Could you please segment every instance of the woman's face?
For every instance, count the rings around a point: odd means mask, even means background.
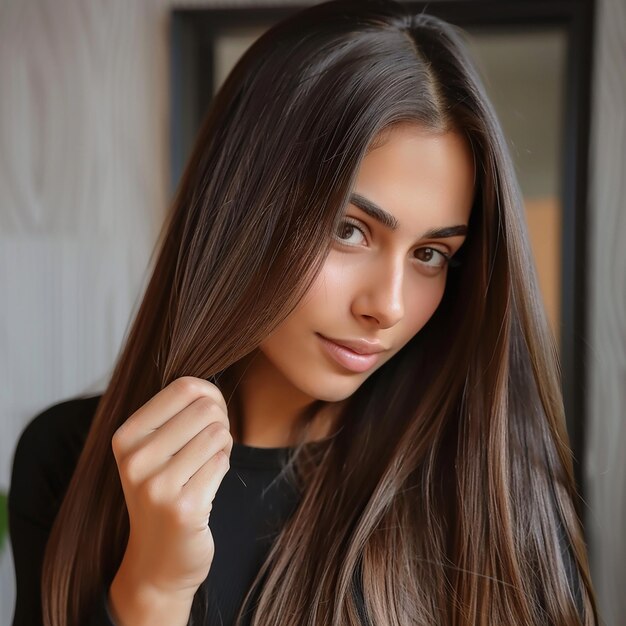
[[[474,164],[469,144],[464,136],[453,132],[440,135],[429,135],[417,126],[405,124],[388,131],[387,141],[367,154],[361,164],[350,204],[335,234],[336,239],[320,273],[296,309],[260,346],[262,367],[275,368],[290,393],[333,402],[347,398],[377,369],[394,356],[426,323],[436,310],[443,296],[448,271],[446,258],[454,255],[464,242],[474,193]],[[341,349],[326,339],[342,342],[362,340],[381,351],[374,355],[360,356],[348,349]],[[436,229],[451,229],[449,233],[428,233]]]

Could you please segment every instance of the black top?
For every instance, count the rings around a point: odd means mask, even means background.
[[[21,435],[14,454],[9,501],[9,527],[16,573],[16,601],[13,626],[41,626],[43,622],[40,595],[41,569],[46,542],[81,451],[100,397],[85,398],[73,399],[52,406],[33,418]],[[233,622],[237,612],[279,529],[298,503],[298,493],[282,474],[276,481],[290,448],[256,448],[234,442],[230,459],[230,468],[224,477],[214,499],[209,522],[215,545],[215,552],[207,582],[209,594],[209,613],[208,624],[230,626]],[[115,626],[107,608],[107,590],[103,590],[95,607],[88,626]]]

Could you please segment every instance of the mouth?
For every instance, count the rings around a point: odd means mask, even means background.
[[[324,350],[333,360],[349,370],[355,372],[362,372],[366,371],[375,365],[381,357],[381,353],[364,354],[360,354],[346,347],[336,343],[318,333],[316,333]]]

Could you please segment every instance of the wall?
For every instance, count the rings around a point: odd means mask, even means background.
[[[626,576],[626,392],[626,218],[626,3],[622,0],[603,0],[598,3],[595,30],[590,164],[589,235],[590,242],[588,291],[589,337],[588,358],[586,464],[585,471],[588,511],[588,532],[594,581],[606,624],[612,626],[626,625],[626,595],[623,590]]]

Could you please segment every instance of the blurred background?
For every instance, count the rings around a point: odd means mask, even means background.
[[[77,394],[102,392],[148,279],[148,259],[202,117],[216,89],[244,50],[272,23],[309,2],[170,2],[166,0],[111,0],[99,3],[81,0],[0,0],[0,415],[0,624],[11,623],[15,590],[12,556],[7,535],[6,503],[13,453],[20,433],[33,416],[53,404]],[[600,609],[606,625],[626,625],[626,598],[622,590],[626,572],[626,425],[623,418],[626,401],[626,248],[620,238],[626,237],[626,0],[438,0],[405,4],[440,16],[462,27],[505,132],[525,199],[528,224],[544,302],[560,353],[568,428],[575,457],[578,486],[584,498],[583,517]]]

